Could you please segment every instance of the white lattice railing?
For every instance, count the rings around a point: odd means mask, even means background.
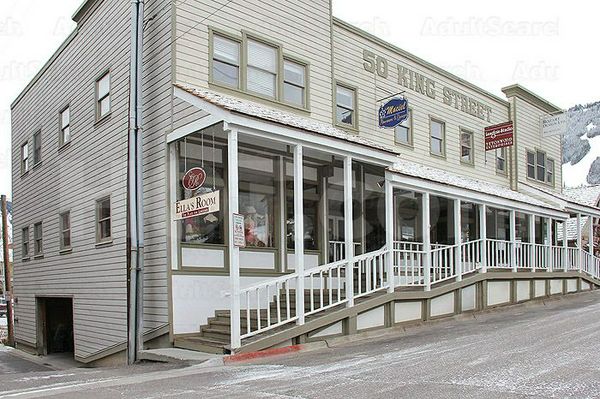
[[[452,278],[456,277],[456,252],[458,249],[458,245],[454,245],[450,246],[442,246],[431,250],[431,271],[430,273],[431,283],[437,283]]]
[[[467,274],[481,268],[482,262],[481,256],[482,252],[482,247],[483,239],[465,242],[461,244],[461,254],[462,270],[463,274]]]

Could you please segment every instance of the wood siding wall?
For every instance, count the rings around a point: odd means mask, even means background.
[[[73,297],[74,317],[75,355],[79,360],[84,360],[126,341],[127,316],[126,229],[127,191],[127,157],[130,45],[130,3],[117,0],[104,0],[81,22],[76,35],[12,109],[13,145],[13,185],[15,244],[15,294],[18,299],[16,307],[16,339],[36,345],[36,320],[35,297],[54,296]],[[158,12],[160,16],[147,26],[144,58],[146,62],[144,77],[145,113],[145,157],[146,267],[145,311],[146,329],[152,329],[168,323],[166,263],[166,155],[165,132],[170,126],[170,11],[159,13],[167,0],[148,2],[147,15]],[[95,200],[110,194],[112,211],[112,244],[96,245]],[[111,116],[98,123],[94,122],[95,80],[109,68],[111,76]],[[21,262],[21,228],[30,225],[30,246],[33,242],[33,223],[43,221],[44,258]],[[23,177],[20,172],[20,144],[28,140],[31,155],[33,133],[42,129],[42,162]],[[59,212],[71,211],[72,253],[59,253]],[[71,115],[71,142],[59,150],[58,140],[58,114],[68,103]]]

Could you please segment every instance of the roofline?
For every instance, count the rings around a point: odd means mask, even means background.
[[[72,20],[77,23],[78,23],[82,20],[84,15],[94,6],[96,2],[101,0],[84,0],[84,1],[75,12],[72,16]]]
[[[563,109],[555,105],[529,90],[522,86],[518,84],[514,84],[505,87],[501,89],[504,94],[508,97],[514,96],[520,98],[549,113],[563,112]]]
[[[60,55],[77,35],[79,28],[80,27],[76,27],[63,42],[59,47],[48,60],[34,76],[17,97],[13,101],[10,106],[11,110],[13,109],[41,77]]]
[[[430,69],[455,82],[477,92],[482,95],[500,103],[505,106],[510,106],[508,101],[481,88],[472,83],[465,80],[403,49],[357,27],[334,16],[333,17],[333,23],[338,26],[352,32],[388,49],[426,68]]]

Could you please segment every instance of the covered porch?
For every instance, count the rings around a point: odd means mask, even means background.
[[[207,113],[203,118],[173,131],[168,138],[170,151],[171,203],[193,198],[199,194],[220,192],[220,211],[199,217],[177,219],[172,214],[171,231],[174,324],[181,320],[196,328],[217,315],[227,326],[225,338],[213,331],[233,351],[256,338],[285,327],[302,326],[333,309],[350,308],[375,294],[408,291],[428,292],[449,283],[490,272],[580,272],[600,278],[600,260],[583,248],[580,222],[578,245],[570,247],[567,240],[558,240],[560,231],[565,237],[566,221],[572,215],[600,218],[600,210],[567,202],[559,203],[431,168],[404,162],[395,150],[303,118],[223,98],[216,94],[176,88],[177,96]],[[206,183],[201,191],[187,191],[180,187],[181,176],[194,165],[206,169]],[[233,227],[233,215],[242,216],[244,245],[239,245]],[[174,330],[175,335],[194,331]]]

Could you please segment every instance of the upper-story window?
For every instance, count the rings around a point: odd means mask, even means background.
[[[355,115],[356,111],[356,90],[343,85],[337,84],[336,87],[336,121],[338,124],[350,127],[356,127],[356,119]]]
[[[22,258],[28,258],[29,256],[29,227],[24,227],[22,230]]]
[[[68,107],[59,113],[59,127],[60,131],[59,136],[59,146],[62,146],[70,141],[70,108]]]
[[[38,164],[42,161],[42,142],[41,131],[37,131],[34,135],[33,138],[33,145],[34,149],[33,154],[33,158],[34,166]]]
[[[395,142],[401,144],[408,145],[412,145],[413,141],[412,132],[412,111],[410,108],[408,111],[408,118],[399,125],[394,128],[395,135]]]
[[[106,116],[110,113],[111,108],[110,97],[110,87],[111,83],[110,78],[110,73],[108,72],[101,77],[96,81],[96,119],[98,120]]]
[[[212,79],[216,82],[237,88],[239,88],[240,82],[240,42],[215,34],[213,37]]]
[[[34,256],[39,256],[43,254],[43,233],[42,222],[37,222],[39,223],[34,224]]]
[[[299,63],[288,60],[284,60],[283,89],[283,100],[287,103],[302,107],[306,107],[306,66]]]
[[[474,136],[472,132],[463,130],[461,128],[460,135],[460,140],[461,162],[463,163],[470,164],[474,164],[474,153],[473,149],[474,141]]]
[[[501,173],[506,174],[507,171],[506,166],[506,148],[498,148],[500,149],[496,149],[496,168],[497,172]]]
[[[97,242],[100,243],[106,242],[110,242],[112,238],[111,219],[111,208],[110,197],[106,197],[97,201],[96,205],[97,235]]]
[[[60,250],[66,250],[71,248],[71,228],[70,211],[67,211],[60,214],[59,218],[60,226]]]
[[[29,151],[28,142],[25,142],[21,147],[21,174],[27,173],[29,170]]]
[[[547,157],[547,155],[542,151],[539,150],[535,151],[527,151],[526,155],[527,169],[527,177],[542,182],[550,184],[554,184],[554,169],[555,165],[554,160]]]
[[[430,122],[430,150],[433,155],[441,156],[445,156],[445,123],[439,120],[431,119]]]
[[[250,39],[247,42],[247,90],[273,99],[277,98],[278,59],[278,48]]]

